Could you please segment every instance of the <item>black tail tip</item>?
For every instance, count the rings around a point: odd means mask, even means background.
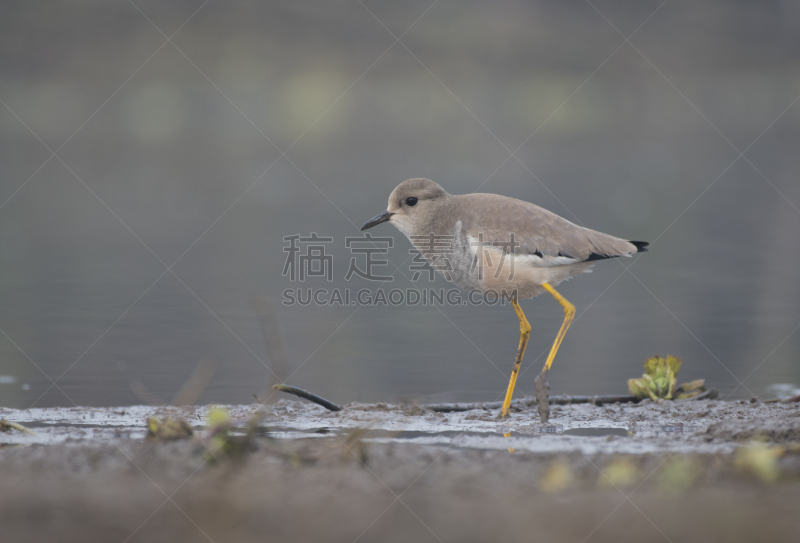
[[[639,241],[629,241],[637,248],[637,252],[648,252],[649,242]]]

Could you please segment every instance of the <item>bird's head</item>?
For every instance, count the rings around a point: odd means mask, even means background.
[[[437,205],[449,195],[440,185],[430,180],[421,178],[405,180],[393,190],[389,198],[387,210],[371,219],[362,225],[361,230],[365,230],[383,222],[390,222],[406,235],[419,231],[425,225],[429,223]]]

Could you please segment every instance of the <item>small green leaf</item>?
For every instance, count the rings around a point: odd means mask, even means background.
[[[668,366],[676,377],[682,365],[682,361],[681,359],[671,355],[667,355],[666,364]]]
[[[681,359],[674,356],[668,355],[666,359],[658,356],[647,359],[644,364],[645,373],[641,379],[632,379],[628,381],[629,391],[641,400],[648,397],[654,400],[661,399],[673,399],[679,392],[688,392],[688,390],[680,391],[680,387],[676,388],[677,375],[682,364]]]

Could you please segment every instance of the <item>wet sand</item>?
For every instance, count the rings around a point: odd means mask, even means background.
[[[351,404],[336,414],[300,401],[282,400],[273,406],[227,406],[232,420],[242,429],[255,414],[260,418],[257,435],[249,440],[233,431],[234,441],[247,441],[240,453],[209,460],[205,421],[208,407],[156,408],[151,407],[0,410],[0,417],[29,426],[37,436],[13,432],[0,433],[0,524],[4,541],[343,541],[694,541],[800,541],[800,405],[710,401],[635,405],[555,406],[550,424],[540,425],[535,410],[519,409],[503,422],[491,411],[438,414],[413,406]],[[145,420],[154,414],[182,417],[195,428],[195,438],[168,442],[146,441]],[[758,471],[763,462],[774,471]]]

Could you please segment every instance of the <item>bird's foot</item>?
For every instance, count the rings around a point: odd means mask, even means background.
[[[537,401],[537,407],[541,423],[544,423],[548,422],[550,413],[549,402],[549,383],[547,379],[549,369],[545,368],[535,380],[535,397]]]

